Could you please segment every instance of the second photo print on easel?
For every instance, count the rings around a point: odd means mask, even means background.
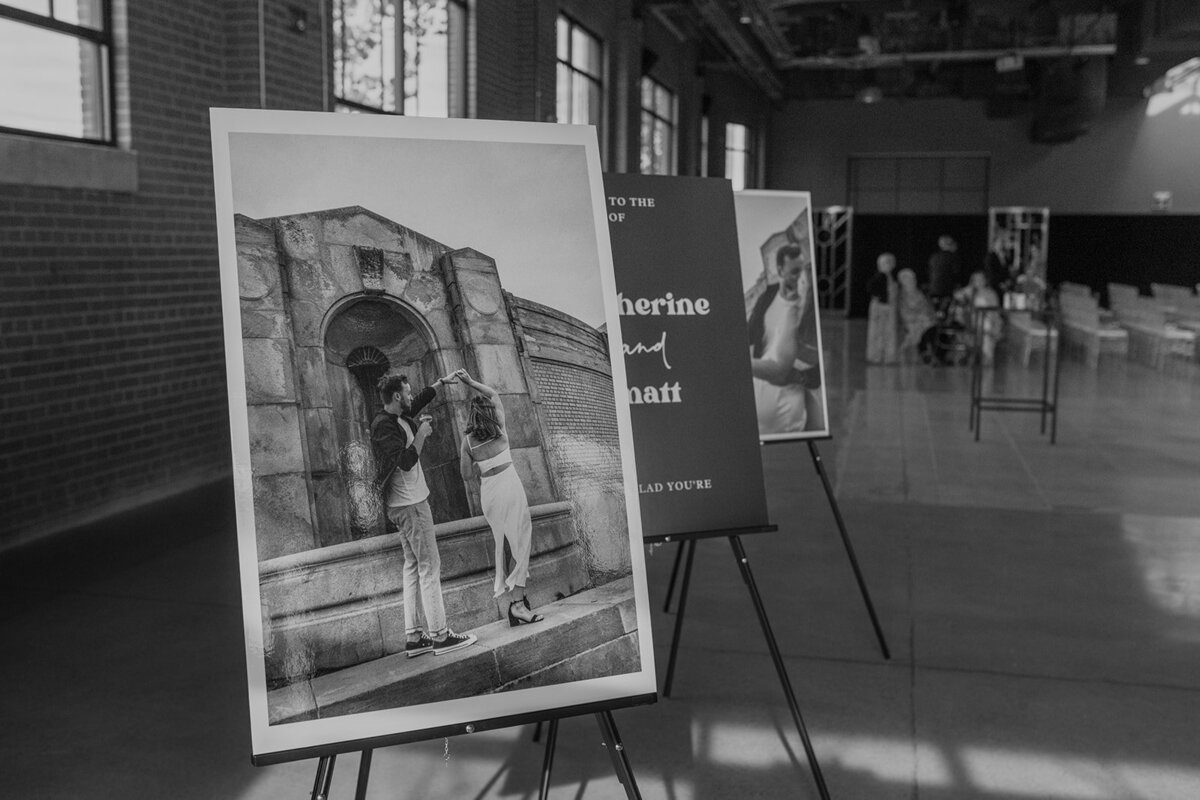
[[[810,193],[794,191],[742,191],[734,193],[754,394],[760,439],[765,442],[828,438],[830,434],[817,291]]]

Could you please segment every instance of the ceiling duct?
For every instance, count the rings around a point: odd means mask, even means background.
[[[1053,45],[1028,47],[898,53],[883,53],[875,55],[835,56],[816,56],[792,58],[785,62],[782,67],[814,70],[835,69],[871,69],[903,66],[912,63],[934,63],[945,64],[975,62],[995,62],[1001,59],[1019,57],[1024,60],[1037,59],[1051,59],[1069,56],[1085,57],[1094,56],[1110,56],[1117,52],[1116,44],[1089,44],[1085,45]]]

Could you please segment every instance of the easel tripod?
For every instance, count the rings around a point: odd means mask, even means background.
[[[662,695],[670,697],[689,591],[696,541],[701,538],[725,537],[729,540],[733,555],[748,589],[786,699],[798,732],[816,785],[822,800],[829,800],[830,796],[780,652],[740,537],[744,533],[767,532],[777,530],[775,525],[748,528],[691,533],[660,537],[647,537],[648,542],[679,541],[663,611],[669,612],[672,597],[682,569],[675,623]],[[814,442],[808,441],[808,447],[838,525],[839,531],[884,658],[890,660],[890,652],[880,626],[822,460]]]
[[[610,710],[594,712],[602,737],[602,743],[608,752],[618,779],[625,790],[628,800],[642,800],[629,760]],[[310,800],[329,800],[337,754],[320,755]],[[539,796],[543,800],[548,797],[559,719],[555,717],[549,720],[549,730],[543,764]],[[354,800],[365,800],[370,777],[373,749],[363,749],[361,753]],[[537,725],[540,732],[541,720]],[[468,726],[469,733],[473,726]]]
[[[890,652],[862,573],[830,480],[824,466],[823,461],[814,441],[808,440],[807,446],[836,522],[840,536],[871,623],[883,658],[890,661]],[[677,550],[668,587],[664,612],[669,612],[671,603],[684,554],[683,542]],[[672,656],[675,648],[673,643]]]

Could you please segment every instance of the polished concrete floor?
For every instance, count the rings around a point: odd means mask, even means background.
[[[833,439],[819,444],[894,657],[881,657],[806,445],[777,445],[764,450],[771,516],[781,530],[743,539],[832,798],[1147,800],[1200,798],[1200,380],[1187,367],[1165,374],[1115,360],[1093,370],[1075,362],[1064,364],[1057,445],[1040,433],[1036,415],[985,413],[980,443],[969,434],[966,369],[864,366],[862,323],[834,321],[825,327]],[[0,774],[15,797],[302,798],[312,790],[314,761],[259,768],[250,765],[232,515],[227,504],[202,496],[162,514],[134,515],[57,542],[0,557]],[[700,541],[672,698],[615,714],[643,796],[649,799],[814,797],[817,793],[744,584],[725,540]],[[537,796],[542,754],[528,726],[453,739],[424,742],[375,752],[370,798],[528,798]],[[592,717],[563,721],[559,739],[552,797],[623,798]],[[665,545],[648,558],[660,676],[674,619],[660,610],[675,551]],[[1001,362],[986,391],[1013,396],[1029,394],[1040,375],[1036,361],[1029,369]],[[357,755],[337,759],[332,797],[353,798]]]

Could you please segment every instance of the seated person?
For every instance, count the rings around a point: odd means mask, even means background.
[[[898,349],[903,361],[909,362],[916,359],[922,338],[936,324],[936,316],[933,306],[927,297],[918,288],[915,274],[912,269],[904,268],[897,273],[898,293],[898,314],[900,322],[901,341]]]

